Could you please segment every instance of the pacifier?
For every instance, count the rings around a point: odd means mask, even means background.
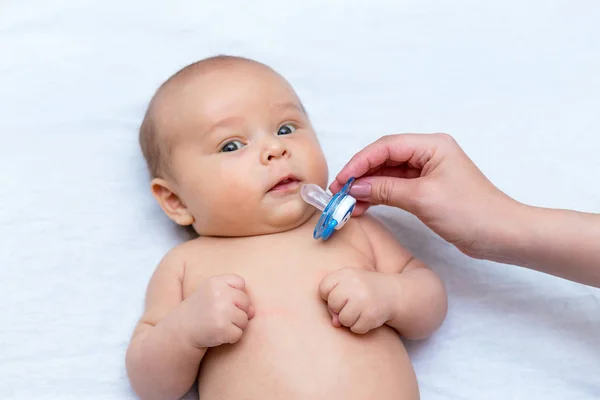
[[[331,237],[334,231],[341,229],[351,216],[357,200],[348,194],[351,186],[355,179],[351,177],[344,186],[341,191],[333,196],[315,184],[307,184],[302,187],[301,191],[301,195],[304,201],[323,212],[316,225],[313,234],[314,239],[321,239],[326,240]]]

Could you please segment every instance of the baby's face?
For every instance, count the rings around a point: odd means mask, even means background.
[[[218,69],[193,78],[179,91],[174,101],[167,105],[168,132],[171,148],[170,161],[175,191],[194,219],[193,227],[200,235],[223,236],[243,236],[279,232],[299,226],[312,216],[316,210],[301,199],[300,192],[302,183],[314,183],[325,189],[328,178],[326,161],[315,133],[294,91],[284,79],[262,66],[250,64]]]

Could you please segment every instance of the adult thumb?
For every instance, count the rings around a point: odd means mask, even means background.
[[[417,179],[409,179],[392,177],[376,176],[361,178],[357,179],[351,187],[350,194],[358,200],[374,204],[381,204],[401,208],[410,212],[414,211],[416,200],[417,186],[418,184]]]

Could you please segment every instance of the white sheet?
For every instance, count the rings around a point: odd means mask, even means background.
[[[122,363],[130,333],[141,310],[146,283],[160,257],[184,237],[171,226],[150,197],[136,134],[145,106],[157,85],[179,68],[202,57],[222,53],[249,56],[272,65],[295,85],[317,128],[329,160],[332,176],[361,147],[387,132],[451,132],[480,167],[501,188],[523,202],[600,213],[600,44],[600,3],[596,1],[432,1],[245,2],[153,1],[3,1],[0,5],[0,161],[1,178],[0,229],[0,399],[133,399]],[[397,210],[378,210],[401,240],[443,276],[450,294],[450,314],[440,331],[429,340],[408,345],[420,382],[423,399],[590,399],[600,397],[600,291],[514,267],[470,260],[423,227],[416,219]]]

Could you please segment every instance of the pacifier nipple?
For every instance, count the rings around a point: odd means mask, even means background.
[[[301,190],[301,195],[304,201],[313,206],[321,211],[324,211],[326,207],[331,200],[332,196],[326,192],[319,186],[315,184],[304,184]]]

